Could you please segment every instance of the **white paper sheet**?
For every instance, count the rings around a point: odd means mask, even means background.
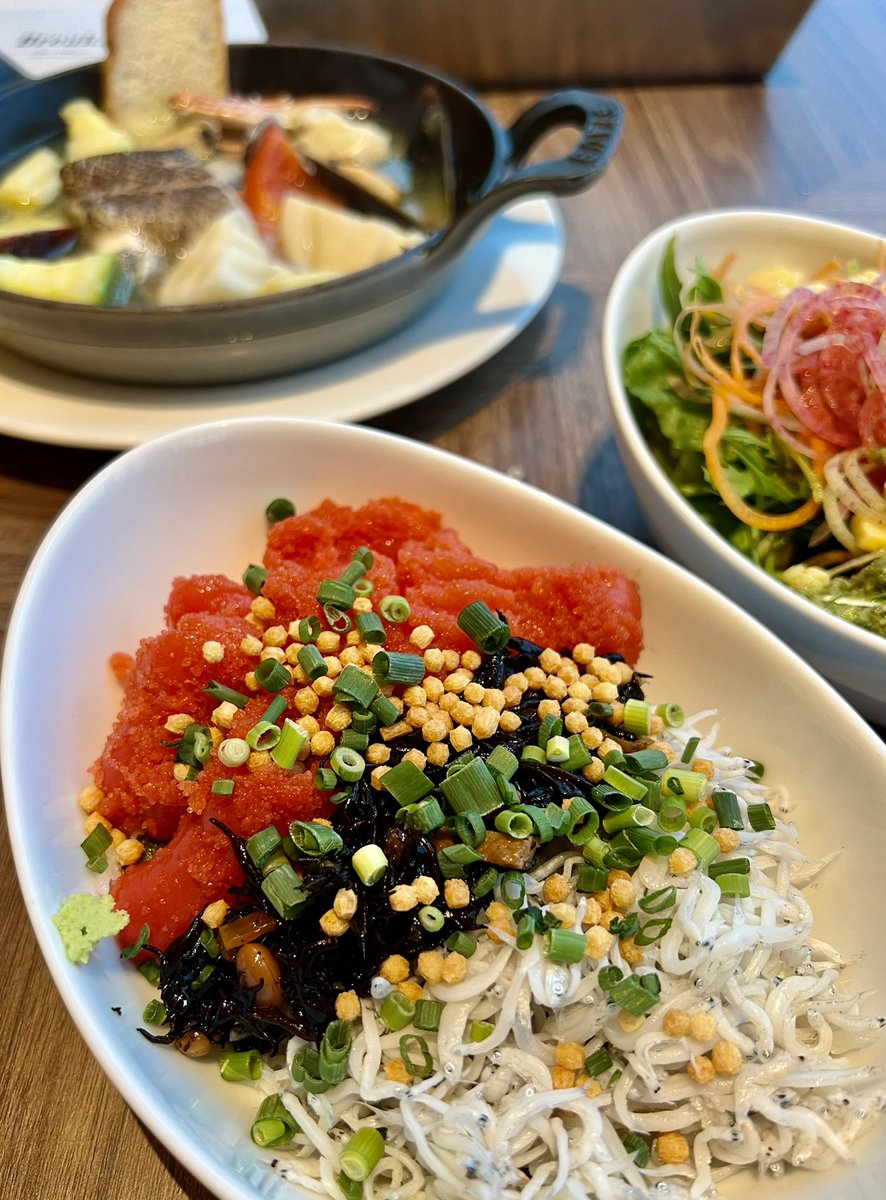
[[[0,6],[0,55],[27,78],[40,79],[59,72],[102,61],[105,56],[105,16],[110,0],[43,0],[42,4],[29,0],[4,0]],[[252,0],[223,0],[226,37],[230,44],[265,42],[267,34]]]

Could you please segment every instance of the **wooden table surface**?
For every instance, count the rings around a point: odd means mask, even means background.
[[[642,538],[645,532],[613,443],[605,401],[599,337],[606,292],[620,261],[641,237],[668,218],[711,207],[770,206],[850,222],[886,233],[886,59],[872,48],[886,46],[886,0],[818,0],[765,84],[684,86],[611,89],[627,112],[623,140],[608,173],[590,192],[563,202],[567,256],[561,279],[545,309],[510,347],[457,383],[371,423],[519,475],[535,485]],[[133,1200],[209,1200],[209,1194],[146,1131],[103,1075],[73,1025],[44,966],[21,901],[5,831],[0,839],[0,942],[7,950],[0,1006],[0,1040],[4,1063],[0,1089],[0,1194],[7,1200],[95,1200],[118,1195]],[[73,491],[109,459],[108,453],[36,444],[0,436],[0,631],[4,631],[22,574],[45,531]],[[505,123],[534,99],[530,94],[500,93],[487,97],[494,114]]]

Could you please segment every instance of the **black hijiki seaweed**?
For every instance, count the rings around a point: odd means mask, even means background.
[[[233,916],[259,911],[273,915],[277,925],[258,939],[271,950],[281,967],[281,987],[287,1011],[254,1008],[256,988],[243,988],[234,962],[220,955],[212,957],[201,938],[207,931],[199,916],[164,952],[148,946],[160,965],[160,993],[170,1027],[163,1035],[142,1031],[150,1041],[168,1043],[200,1031],[213,1043],[235,1042],[238,1048],[275,1051],[293,1033],[316,1042],[335,1015],[335,996],[348,989],[366,996],[384,958],[397,953],[410,960],[423,951],[441,946],[453,933],[475,929],[484,900],[447,913],[443,928],[432,933],[422,926],[416,909],[396,913],[388,903],[388,893],[399,884],[409,884],[418,875],[430,876],[443,894],[445,884],[433,842],[421,832],[403,827],[397,820],[398,805],[386,792],[374,790],[362,777],[335,808],[331,823],[344,844],[334,857],[302,860],[296,864],[309,903],[291,920],[281,919],[262,889],[262,874],[247,852],[246,841],[218,820],[212,821],[227,837],[245,878],[232,892],[238,901]],[[542,805],[580,794],[594,800],[593,784],[578,774],[554,765],[522,761],[511,781],[524,803]],[[500,687],[507,676],[537,662],[542,647],[514,636],[503,650],[487,657],[474,677],[485,686]],[[537,708],[540,692],[526,692],[524,721],[515,733],[495,735],[475,745],[473,753],[485,758],[498,746],[505,746],[517,756],[538,734]],[[343,886],[357,893],[357,911],[347,932],[339,938],[324,935],[318,921]],[[370,888],[361,883],[349,865],[354,851],[371,842],[383,848],[390,864],[383,880]],[[635,675],[618,689],[619,701],[642,697],[641,676]],[[599,719],[596,725],[626,743],[635,739],[622,728]],[[399,761],[421,733],[392,745],[393,761]],[[469,885],[489,866],[480,862],[464,869]],[[426,765],[426,774],[437,784],[445,775],[445,768]],[[611,661],[624,661],[620,655],[601,655]]]

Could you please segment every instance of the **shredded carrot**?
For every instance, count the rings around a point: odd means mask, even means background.
[[[718,388],[712,394],[712,418],[703,438],[703,447],[707,468],[714,486],[729,509],[740,521],[754,528],[774,532],[798,528],[815,516],[820,509],[820,504],[812,495],[796,510],[782,514],[770,514],[761,512],[746,504],[731,486],[719,455],[719,445],[728,425],[729,413],[729,396]]]
[[[698,362],[706,371],[713,387],[720,387],[753,407],[762,408],[762,398],[760,393],[750,388],[744,379],[736,379],[710,356],[700,336],[693,330],[690,334],[689,345]]]

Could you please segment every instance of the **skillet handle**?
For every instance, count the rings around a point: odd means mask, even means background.
[[[556,91],[538,101],[518,118],[506,133],[509,147],[504,169],[499,179],[490,190],[467,207],[446,232],[438,245],[452,251],[460,249],[493,213],[522,196],[546,192],[565,195],[574,194],[592,185],[606,168],[618,141],[623,123],[623,112],[620,103],[600,94],[581,89]],[[567,156],[523,166],[523,162],[536,142],[552,129],[564,125],[578,128],[581,132],[579,142]]]

